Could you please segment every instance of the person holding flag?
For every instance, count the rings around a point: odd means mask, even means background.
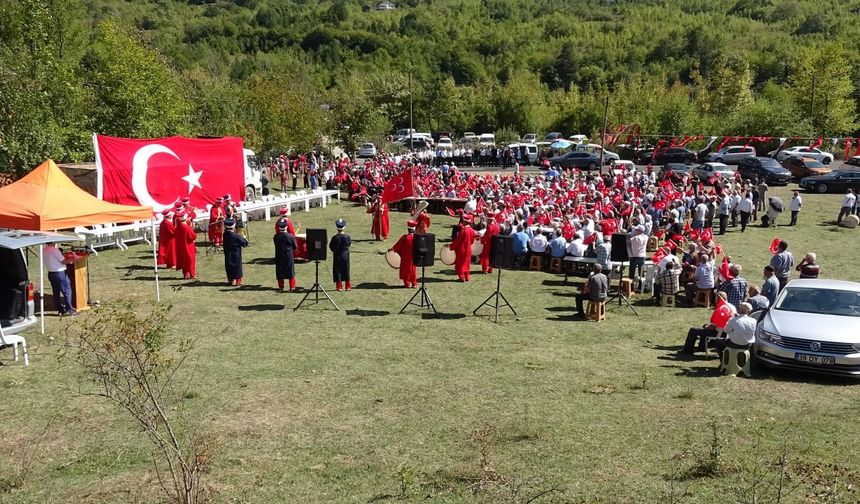
[[[708,339],[717,338],[719,332],[725,329],[727,323],[736,315],[737,311],[727,300],[726,292],[719,292],[717,295],[717,302],[708,324],[704,325],[700,328],[690,328],[687,335],[683,349],[681,354],[692,355],[696,350],[705,352]],[[698,338],[699,344],[695,345]]]
[[[411,220],[407,222],[407,234],[401,236],[397,243],[388,251],[393,251],[400,255],[399,277],[403,282],[405,288],[413,288],[417,287],[417,269],[413,262],[413,248],[414,234],[417,224],[417,222]]]
[[[368,206],[367,213],[372,214],[372,219],[371,234],[374,240],[379,241],[387,240],[389,232],[389,209],[387,203],[383,202],[379,196],[374,196]]]

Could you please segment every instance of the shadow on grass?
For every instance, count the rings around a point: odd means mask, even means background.
[[[721,376],[716,362],[711,366],[702,366],[679,369],[675,374],[676,376],[697,378],[714,377]],[[671,367],[670,365],[665,367]]]
[[[573,311],[577,310],[575,306],[557,306],[555,307],[549,307],[543,308],[546,310],[552,312],[556,312]]]
[[[559,297],[575,298],[578,294],[577,292],[560,292],[552,291],[551,295]]]
[[[466,317],[466,315],[461,313],[446,313],[438,312],[438,316],[433,314],[432,312],[421,313],[422,320],[423,319],[452,320],[461,319]],[[409,313],[408,309],[405,313],[408,314]]]
[[[116,266],[115,269],[118,270],[126,270],[128,276],[134,271],[148,270],[150,271],[154,270],[152,265],[143,265],[133,264],[135,265],[121,266]],[[161,270],[162,266],[159,266],[160,271]]]
[[[261,257],[259,258],[255,258],[246,262],[245,264],[262,265],[275,265],[275,258],[269,258]]]
[[[196,280],[182,285],[184,287],[224,287],[228,285],[226,281],[217,282]]]
[[[387,311],[379,310],[371,310],[355,309],[350,310],[346,310],[346,315],[366,317],[383,316],[390,315],[391,313]]]
[[[581,317],[577,314],[570,315],[561,315],[550,317],[546,317],[546,320],[556,322],[563,322],[578,321],[585,322],[587,318]]]
[[[267,286],[251,284],[247,284],[239,286],[235,286],[231,288],[226,288],[221,291],[227,292],[230,291],[240,291],[263,292],[267,291],[278,292],[282,291],[276,287],[272,286]],[[218,284],[221,285],[226,287],[226,284]]]
[[[540,285],[547,286],[557,286],[555,287],[565,286],[569,287],[573,285],[572,283],[564,281],[565,280],[543,280]]]
[[[279,311],[285,309],[285,305],[279,304],[263,304],[259,305],[250,305],[238,306],[238,311]]]
[[[855,378],[826,375],[817,375],[812,373],[788,369],[776,368],[768,368],[760,364],[756,365],[755,359],[753,362],[753,377],[760,379],[769,379],[781,382],[800,383],[827,386],[856,386],[860,385],[860,381]]]
[[[400,287],[398,286],[389,286],[388,284],[375,282],[366,282],[352,286],[353,289],[364,290],[373,290],[393,288]]]

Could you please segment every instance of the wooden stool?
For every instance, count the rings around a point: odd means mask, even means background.
[[[529,268],[530,271],[542,271],[542,262],[543,258],[538,255],[532,255],[530,259]]]
[[[736,376],[742,373],[746,378],[751,378],[751,362],[750,353],[748,349],[735,348],[727,346],[723,351],[719,368],[720,372],[724,373],[730,376]]]
[[[646,249],[647,252],[654,252],[657,250],[658,246],[658,238],[655,236],[650,236],[647,242]]]
[[[589,300],[587,307],[587,318],[594,321],[600,321],[605,320],[605,301],[593,301]]]
[[[562,259],[554,257],[550,259],[549,272],[552,273],[562,273]]]
[[[665,294],[661,294],[660,301],[660,307],[676,307],[675,300],[675,295]]]
[[[707,308],[710,308],[712,300],[713,292],[711,289],[697,289],[696,293],[695,302],[694,301],[695,306],[699,306]]]
[[[628,278],[622,278],[620,288],[623,295],[628,298],[632,297],[633,293],[633,280]]]

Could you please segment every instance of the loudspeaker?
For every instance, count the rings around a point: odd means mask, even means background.
[[[627,235],[622,233],[614,233],[611,238],[611,250],[610,259],[614,262],[628,262],[629,258],[627,248]]]
[[[307,229],[306,239],[307,253],[308,260],[313,261],[325,261],[327,258],[327,229]]]
[[[513,269],[513,240],[512,236],[499,234],[492,237],[491,244],[491,263],[494,268],[509,269]]]
[[[435,234],[424,233],[426,234],[414,234],[413,241],[413,262],[415,266],[422,267],[431,267],[434,265],[435,255]]]

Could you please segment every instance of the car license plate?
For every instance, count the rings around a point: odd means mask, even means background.
[[[827,356],[823,356],[800,353],[795,353],[795,360],[806,363],[817,365],[835,365],[835,357]]]

